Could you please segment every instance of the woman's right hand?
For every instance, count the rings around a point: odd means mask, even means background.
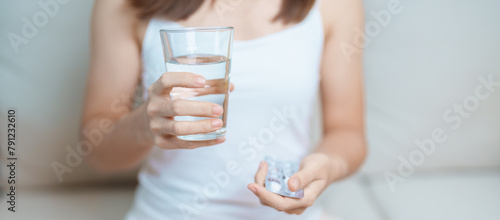
[[[205,146],[219,144],[225,141],[224,137],[213,140],[203,141],[187,141],[177,138],[177,135],[188,135],[213,132],[221,128],[223,123],[219,117],[223,114],[223,110],[222,106],[209,102],[205,102],[186,100],[172,100],[170,94],[174,87],[195,88],[201,88],[205,87],[206,82],[205,78],[197,74],[184,72],[167,72],[148,88],[148,98],[145,104],[146,113],[152,139],[157,147],[164,149],[192,149]],[[189,116],[206,117],[213,118],[197,121],[175,121],[173,116]]]

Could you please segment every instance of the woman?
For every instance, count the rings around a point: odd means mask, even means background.
[[[363,106],[362,58],[360,50],[351,50],[345,45],[360,45],[355,30],[364,26],[361,0],[255,0],[251,1],[235,0],[100,0],[95,3],[92,22],[92,53],[82,128],[88,130],[99,129],[111,120],[113,130],[106,134],[87,159],[89,164],[101,171],[115,171],[133,168],[145,161],[139,175],[140,180],[134,204],[126,219],[320,219],[321,212],[313,203],[328,185],[355,172],[365,158]],[[164,73],[162,50],[158,31],[164,27],[233,26],[235,30],[231,79],[236,89],[230,95],[227,134],[225,138],[198,142],[179,140],[176,136],[216,131],[221,125],[219,117],[225,109],[215,104],[182,100],[171,101],[169,94],[173,87],[199,88],[205,86],[205,78],[193,73]],[[280,196],[269,191],[263,186],[268,164],[261,162],[265,155],[277,156],[284,159],[301,160],[300,170],[289,179],[288,184],[292,192],[304,188],[304,198],[298,199]],[[310,124],[318,89],[321,94],[323,118],[323,137],[315,148],[311,147]],[[146,101],[133,110],[129,102],[139,81],[148,89],[145,93]],[[213,118],[196,122],[175,122],[172,117],[180,115],[204,116]]]

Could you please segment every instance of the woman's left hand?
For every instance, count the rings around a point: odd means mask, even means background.
[[[299,171],[291,176],[288,181],[288,186],[290,190],[294,192],[300,189],[304,189],[304,197],[299,199],[281,196],[270,191],[265,188],[264,184],[268,167],[267,163],[264,161],[260,162],[259,168],[255,176],[255,183],[251,183],[246,187],[251,191],[260,199],[260,204],[271,207],[279,211],[283,211],[287,213],[300,215],[309,207],[313,205],[315,201],[318,197],[329,184],[331,179],[330,175],[332,167],[332,163],[331,158],[324,154],[320,153],[315,153],[309,155],[303,159],[300,165]]]

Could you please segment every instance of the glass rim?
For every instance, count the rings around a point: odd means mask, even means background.
[[[173,33],[177,32],[181,32],[200,31],[223,31],[232,30],[235,28],[231,26],[210,26],[208,27],[184,27],[172,28],[168,28],[160,29],[160,32],[173,32]]]

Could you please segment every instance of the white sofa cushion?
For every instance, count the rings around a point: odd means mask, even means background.
[[[367,25],[373,28],[377,23],[381,28],[380,32],[373,34],[366,48],[365,64],[367,107],[367,125],[368,141],[370,148],[369,157],[364,167],[365,172],[395,170],[405,162],[400,162],[400,156],[410,163],[410,156],[418,166],[414,166],[417,170],[495,167],[500,167],[500,86],[494,87],[494,92],[482,87],[480,94],[491,94],[487,99],[479,100],[476,96],[476,88],[484,84],[478,79],[492,77],[494,81],[500,82],[500,31],[499,27],[500,15],[497,10],[500,6],[500,2],[487,0],[469,1],[431,0],[411,1],[377,0],[365,2]],[[424,156],[425,161],[418,165],[419,148],[415,142],[432,138],[432,131],[438,132],[441,128],[447,140],[437,144],[433,153]],[[374,15],[387,11],[389,2],[400,2],[400,14],[391,14],[391,20],[384,28]],[[468,118],[462,116],[453,109],[455,104],[463,105]]]

